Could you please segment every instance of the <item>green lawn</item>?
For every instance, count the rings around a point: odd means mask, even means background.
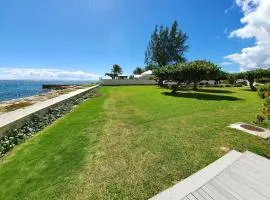
[[[204,89],[197,92],[185,91],[175,96],[166,95],[166,90],[151,86],[131,87],[103,87],[100,92],[104,95],[86,101],[73,111],[25,143],[17,147],[0,161],[0,199],[140,199],[146,199],[171,186],[178,181],[185,178],[214,161],[226,153],[226,149],[234,149],[240,151],[248,150],[264,156],[270,158],[270,140],[265,140],[228,128],[228,124],[241,121],[252,123],[261,109],[262,103],[256,93],[240,88]]]

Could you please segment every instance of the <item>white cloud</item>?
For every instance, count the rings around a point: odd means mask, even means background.
[[[235,7],[235,3],[233,3],[229,8],[225,9],[224,14],[225,14],[229,15],[231,10],[233,10]]]
[[[219,64],[222,66],[232,65],[234,63],[228,62],[223,62]]]
[[[0,68],[0,78],[1,80],[14,79],[23,79],[52,80],[95,80],[99,79],[100,75],[85,72],[81,71],[71,71],[55,69],[46,69],[16,68]]]
[[[231,32],[229,36],[231,38],[236,37],[242,39],[248,39],[255,38],[256,42],[254,46],[249,47],[242,49],[240,53],[235,53],[224,57],[228,59],[240,65],[241,70],[246,70],[256,68],[260,66],[270,66],[270,20],[269,22],[270,16],[270,0],[236,0],[236,4],[240,7],[244,15],[241,21],[243,27],[238,29]]]

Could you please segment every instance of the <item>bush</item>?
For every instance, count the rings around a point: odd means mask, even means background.
[[[262,78],[256,79],[256,82],[261,84],[265,84],[270,83],[270,78],[264,77]]]
[[[232,87],[232,85],[230,84],[226,84],[225,87]]]
[[[257,114],[257,122],[263,123],[262,122],[266,119],[265,114],[264,116],[261,112],[258,116]]]
[[[17,145],[24,142],[25,141],[30,138],[36,133],[42,130],[47,126],[51,124],[57,119],[61,117],[72,110],[74,106],[79,104],[85,100],[89,98],[94,96],[95,92],[95,90],[90,91],[90,92],[83,95],[82,96],[75,99],[71,99],[56,107],[50,108],[46,115],[42,115],[44,116],[38,115],[34,115],[31,121],[27,121],[21,128],[17,129],[10,130],[7,135],[0,140],[0,157],[1,157],[6,153]]]
[[[261,99],[264,99],[264,105],[263,103],[264,108],[263,106],[261,113],[257,116],[257,120],[258,122],[262,122],[267,119],[270,120],[270,85],[268,84],[266,85],[265,85],[258,87],[258,94]]]
[[[263,99],[269,96],[270,90],[270,84],[266,84],[268,85],[263,85],[258,87],[257,92],[258,90],[258,95],[259,95],[261,99]]]

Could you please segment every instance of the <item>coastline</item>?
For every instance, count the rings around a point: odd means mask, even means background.
[[[28,106],[54,98],[59,96],[65,94],[69,93],[78,89],[81,89],[85,87],[84,85],[79,85],[81,86],[75,85],[71,85],[62,89],[56,90],[49,90],[43,93],[38,94],[26,97],[18,98],[13,99],[9,100],[0,101],[0,115],[4,114],[5,113],[19,109],[24,108]]]

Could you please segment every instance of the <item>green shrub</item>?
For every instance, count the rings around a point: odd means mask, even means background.
[[[263,106],[261,113],[257,116],[257,120],[258,122],[262,122],[267,119],[270,120],[270,84],[266,84],[266,85],[259,86],[257,89],[259,97],[262,99],[264,99],[264,105],[263,103],[264,108]]]
[[[270,78],[264,77],[262,78],[256,79],[256,82],[261,84],[265,84],[270,83]]]
[[[261,99],[263,99],[269,96],[270,90],[270,84],[265,84],[267,85],[262,85],[257,88],[258,94],[259,95]]]
[[[232,87],[232,85],[230,84],[226,84],[225,87]]]
[[[267,117],[263,114],[261,113],[257,115],[257,122],[258,122],[262,123],[266,118]]]

